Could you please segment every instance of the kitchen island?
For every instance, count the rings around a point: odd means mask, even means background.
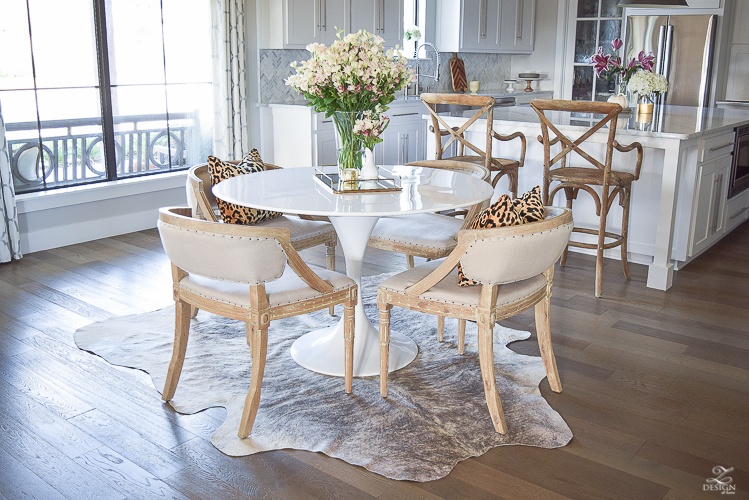
[[[749,124],[749,111],[679,106],[662,106],[657,109],[652,123],[638,123],[635,110],[620,115],[616,139],[622,144],[640,142],[645,150],[640,179],[633,183],[631,203],[628,248],[631,261],[649,265],[647,287],[665,290],[671,287],[674,269],[690,261],[748,217],[749,190],[727,200],[727,194],[736,126]],[[494,110],[494,130],[502,135],[520,131],[526,135],[528,145],[525,162],[519,173],[519,193],[543,183],[543,146],[537,139],[541,132],[538,117],[530,106],[516,106]],[[556,112],[548,115],[555,126],[575,139],[597,120],[583,113]],[[598,220],[592,199],[581,192],[574,205],[575,226],[597,228]],[[602,129],[585,142],[594,144],[584,150],[601,158],[609,130]],[[507,158],[519,158],[520,154],[517,144],[494,141],[493,156]],[[614,169],[633,172],[636,158],[635,153],[614,153]],[[486,121],[480,119],[467,130],[467,139],[477,144],[482,144]],[[621,207],[614,203],[608,219],[608,227],[616,233],[621,230]],[[449,126],[460,126],[473,114],[469,111],[462,113],[444,113],[443,117]],[[434,134],[427,134],[427,160],[435,157]],[[589,163],[576,155],[572,155],[570,164],[590,167]],[[507,191],[506,179],[501,179],[494,198]],[[605,251],[605,257],[618,258],[618,248]],[[565,205],[564,195],[559,193],[553,203],[557,205]]]

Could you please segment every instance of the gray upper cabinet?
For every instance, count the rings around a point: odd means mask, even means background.
[[[345,20],[344,7],[345,0],[285,0],[286,15],[287,21],[285,47],[305,47],[310,43],[315,42],[330,44],[336,39],[336,27],[344,29]]]
[[[534,36],[535,14],[535,0],[502,0],[501,10],[500,43],[500,52],[511,53],[529,53],[533,52]]]
[[[305,48],[309,44],[315,42],[329,45],[336,40],[337,29],[347,33],[365,29],[383,38],[387,47],[402,45],[403,31],[403,0],[257,0],[258,36],[259,49]]]
[[[535,10],[535,0],[437,0],[437,30],[436,43],[441,52],[531,53],[533,49]]]
[[[370,32],[383,38],[387,48],[403,44],[403,0],[350,0],[350,32],[356,32],[361,29],[365,29]]]

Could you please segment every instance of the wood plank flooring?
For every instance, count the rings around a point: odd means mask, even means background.
[[[554,347],[565,392],[556,395],[543,380],[540,391],[571,427],[574,437],[567,447],[551,450],[519,446],[500,447],[459,464],[447,478],[427,483],[397,482],[323,455],[295,450],[269,452],[242,458],[225,457],[208,440],[226,413],[219,407],[193,415],[180,415],[164,403],[143,372],[113,366],[75,347],[72,336],[75,329],[92,321],[151,310],[172,304],[170,269],[155,229],[28,255],[21,260],[0,265],[0,499],[243,499],[247,498],[332,499],[691,499],[716,498],[720,493],[702,490],[714,466],[733,467],[734,498],[749,498],[749,223],[744,224],[674,276],[674,288],[665,292],[645,288],[646,267],[632,264],[633,281],[624,280],[619,261],[606,261],[602,299],[593,298],[594,257],[571,253],[566,267],[556,270],[551,316]],[[369,249],[363,273],[371,275],[405,268],[405,257]],[[534,329],[531,310],[504,322],[508,327]],[[539,356],[536,337],[510,345],[517,352]],[[308,262],[325,265],[324,247],[302,251]],[[345,268],[340,248],[337,255],[338,271]]]

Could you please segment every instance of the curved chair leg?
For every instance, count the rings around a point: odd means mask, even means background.
[[[621,252],[621,258],[625,279],[630,280],[631,278],[628,266],[628,257],[627,253],[628,239],[628,221],[629,217],[630,195],[630,189],[626,189],[621,193],[624,198],[623,202],[623,215],[621,235],[622,235]]]
[[[344,359],[345,393],[352,393],[353,354],[354,332],[354,311],[357,300],[348,300],[344,305],[344,316],[343,320],[344,328],[344,349],[345,347]]]
[[[388,369],[389,351],[390,329],[390,310],[393,306],[389,304],[378,304],[379,310],[379,326],[380,348],[380,391],[382,397],[387,397],[387,387]]]
[[[199,308],[195,306],[191,306],[191,318],[195,318],[197,315],[199,311]]]
[[[162,398],[165,401],[169,401],[173,396],[177,386],[184,360],[187,345],[190,323],[191,305],[184,301],[178,300],[175,305],[175,337],[173,349],[173,354],[169,366]]]
[[[253,357],[251,375],[250,388],[246,398],[238,434],[239,438],[243,438],[250,434],[256,417],[258,408],[267,350],[267,326],[264,328],[253,328]]]
[[[458,352],[460,356],[464,353],[465,337],[466,319],[458,319]]]
[[[408,269],[412,269],[414,266],[414,256],[412,255],[406,255],[407,267]]]
[[[326,244],[326,267],[328,270],[335,271],[335,248],[337,243],[337,239],[334,234]],[[335,306],[329,306],[329,313],[331,316],[335,314]]]
[[[250,348],[250,353],[251,357],[253,356],[252,343],[253,328],[251,323],[252,322],[248,321],[245,323],[246,329],[246,337],[247,343]]]
[[[535,320],[538,342],[542,358],[551,389],[558,393],[562,391],[561,381],[560,380],[555,358],[552,347],[550,331],[550,320],[549,316],[550,308],[550,296],[548,295],[535,305]]]
[[[444,320],[445,320],[444,316],[438,315],[437,318],[437,332],[438,340],[439,342],[443,342],[444,332]]]
[[[479,357],[487,404],[495,429],[498,433],[503,434],[507,433],[507,426],[499,395],[497,389],[495,376],[493,350],[493,329],[486,325],[479,324],[478,338],[479,352]]]

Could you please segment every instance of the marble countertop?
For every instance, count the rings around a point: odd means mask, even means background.
[[[554,91],[548,90],[536,90],[527,93],[521,90],[510,93],[500,89],[483,89],[476,94],[490,96],[495,98],[512,97],[521,95],[526,96],[533,96],[538,94],[547,95]],[[301,97],[293,101],[275,102],[259,103],[258,106],[282,106],[286,105],[295,106],[306,106],[308,101]],[[398,95],[394,101],[389,106],[395,106],[406,103],[421,102],[417,96],[408,96],[408,99],[402,95]],[[464,94],[458,92],[446,92],[452,94]],[[467,92],[465,94],[471,94]]]
[[[683,139],[690,139],[705,134],[733,130],[736,126],[749,123],[749,110],[717,108],[703,108],[687,106],[675,106],[667,105],[660,108],[661,118],[656,113],[652,123],[644,124],[636,122],[636,109],[630,108],[630,112],[619,115],[618,132],[628,135]],[[503,125],[514,124],[519,126],[540,125],[536,112],[529,106],[513,106],[494,109],[494,121],[501,121]],[[551,112],[547,114],[553,124],[567,129],[579,127],[581,130],[589,127],[594,118],[591,114],[577,113],[572,117],[570,112]],[[444,116],[467,118],[472,116],[473,112],[468,111],[461,113],[445,113]]]

